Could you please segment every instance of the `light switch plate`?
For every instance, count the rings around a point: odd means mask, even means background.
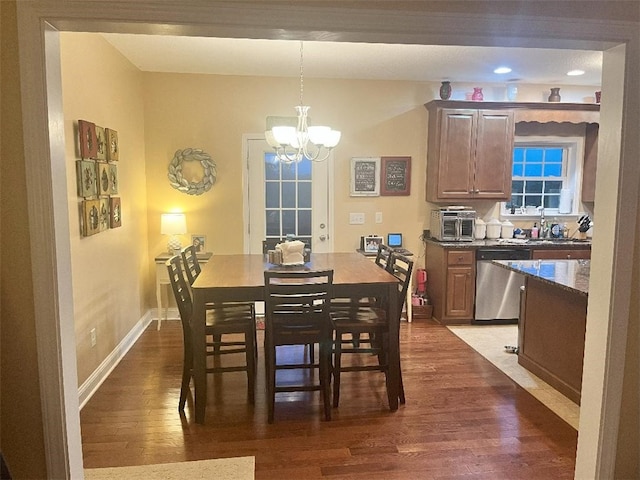
[[[383,217],[382,212],[376,212],[375,217],[375,223],[377,224],[381,224],[383,221]]]
[[[349,222],[351,224],[364,224],[365,222],[365,214],[363,213],[350,213]]]

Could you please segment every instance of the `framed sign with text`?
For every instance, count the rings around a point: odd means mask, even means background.
[[[352,157],[351,161],[350,196],[380,196],[380,157]]]
[[[381,157],[382,166],[381,167],[381,195],[386,196],[406,196],[410,195],[411,172],[411,157]]]

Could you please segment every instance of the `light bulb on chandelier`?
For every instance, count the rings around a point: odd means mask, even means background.
[[[303,104],[303,43],[300,41],[300,105],[296,106],[297,117],[267,117],[267,129],[265,133],[265,139],[274,150],[279,161],[283,163],[299,162],[305,157],[313,161],[323,161],[328,158],[332,149],[340,142],[341,131],[334,130],[327,126],[308,126],[308,112],[310,107]]]

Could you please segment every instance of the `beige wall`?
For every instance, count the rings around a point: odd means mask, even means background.
[[[147,212],[145,165],[143,90],[143,75],[99,35],[91,34],[61,33],[61,61],[69,216],[78,376],[78,385],[82,384],[144,315],[149,305],[145,300],[145,293],[150,291],[151,282],[147,259]],[[122,204],[122,226],[88,237],[80,236],[78,207],[81,200],[77,195],[75,165],[78,158],[77,123],[79,119],[90,121],[97,125],[114,129],[118,132],[120,150],[118,163],[119,194]],[[90,331],[96,328],[97,344],[91,348]]]

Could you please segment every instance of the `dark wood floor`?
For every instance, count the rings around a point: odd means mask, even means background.
[[[573,478],[577,432],[444,327],[423,322],[403,323],[400,337],[407,404],[394,413],[388,411],[382,373],[353,373],[344,375],[339,409],[334,409],[332,422],[322,422],[319,392],[294,394],[278,399],[275,424],[267,425],[263,368],[259,368],[255,409],[247,403],[245,373],[230,373],[209,378],[210,393],[205,426],[193,423],[191,402],[182,417],[177,410],[181,372],[181,337],[180,322],[164,322],[159,333],[153,323],[81,412],[84,467],[125,466],[250,455],[256,456],[256,479],[312,479],[316,478],[363,479],[544,479]]]

